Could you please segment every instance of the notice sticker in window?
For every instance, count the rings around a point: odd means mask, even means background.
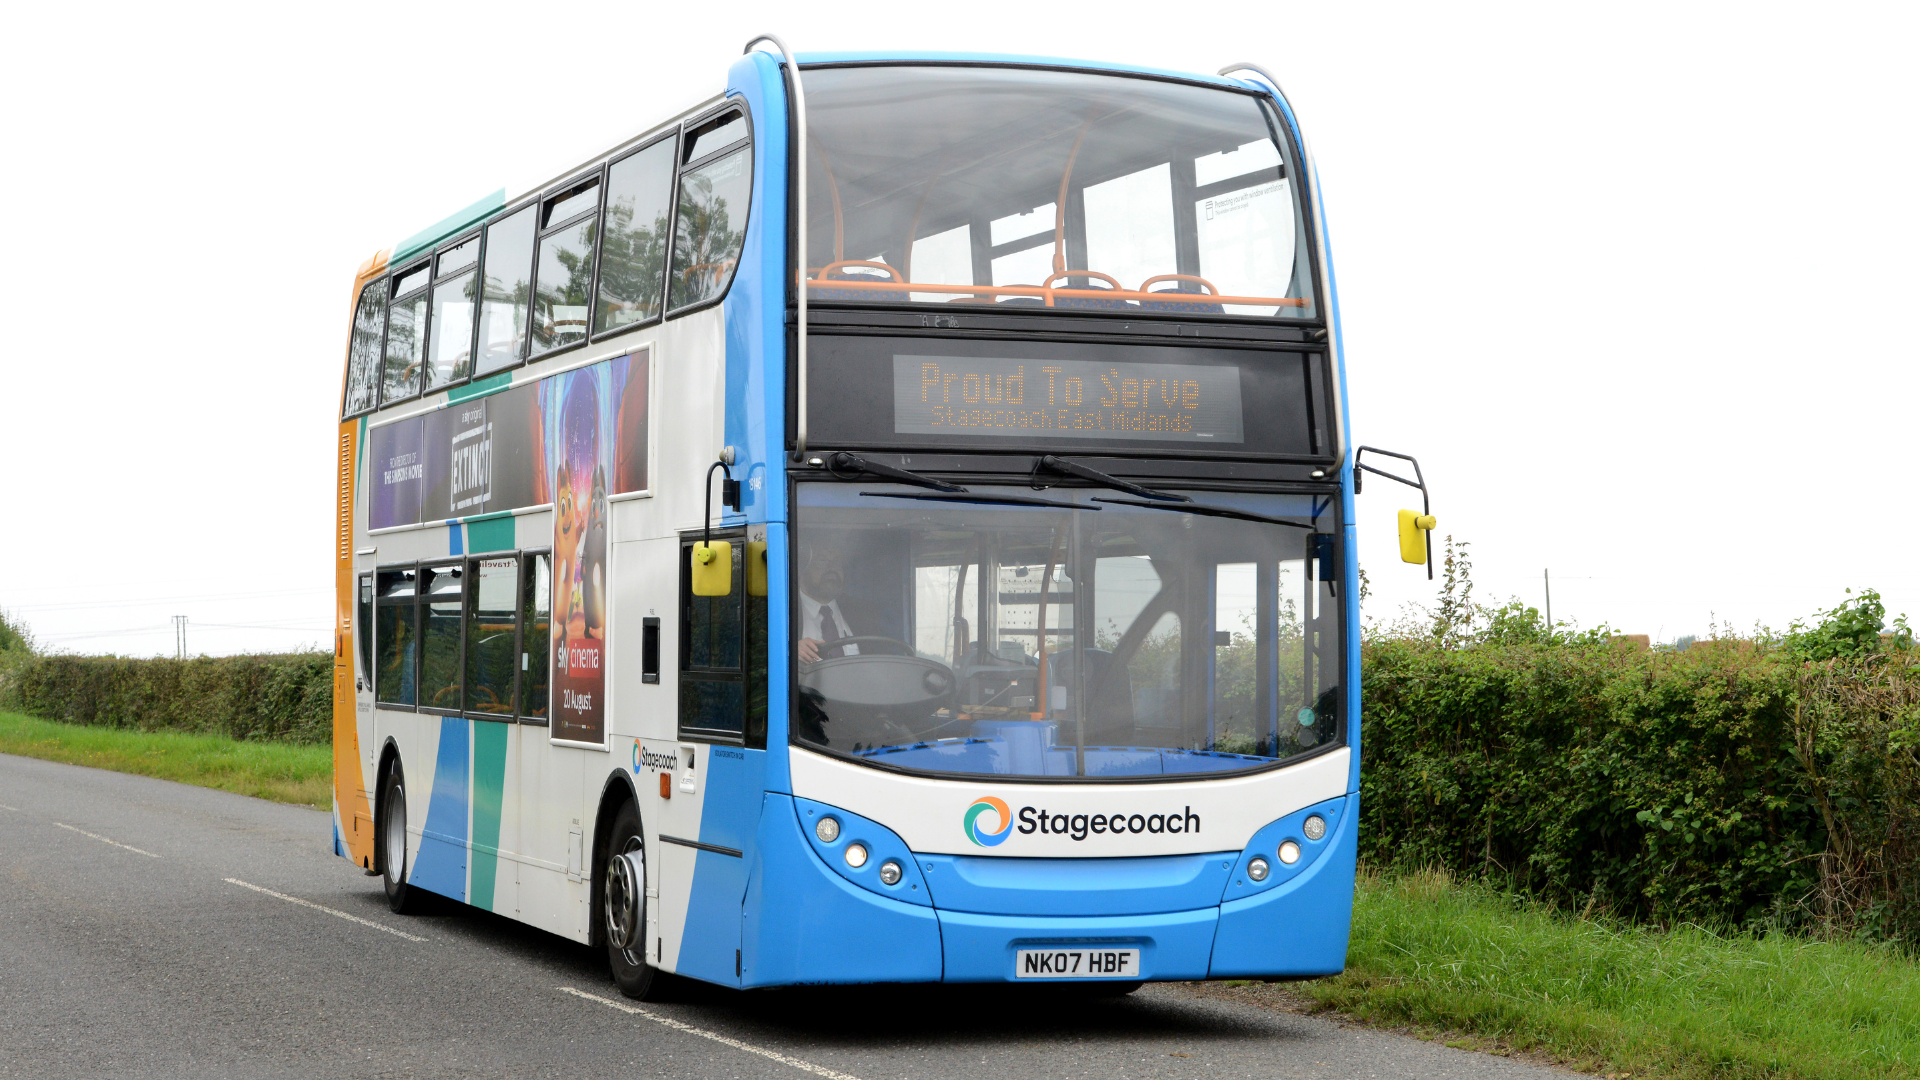
[[[1226,445],[1244,442],[1240,371],[1239,367],[895,354],[894,359],[894,432],[901,434],[996,436],[1180,442]]]

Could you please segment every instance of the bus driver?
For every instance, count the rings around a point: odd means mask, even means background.
[[[847,638],[869,636],[886,636],[885,618],[871,605],[845,593],[845,569],[848,553],[836,542],[822,541],[801,545],[799,579],[799,640],[797,651],[801,661],[807,663],[844,656],[859,655],[860,645],[830,645],[826,643]]]

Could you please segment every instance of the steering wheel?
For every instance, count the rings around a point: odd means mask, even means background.
[[[817,650],[823,653],[828,649],[850,645],[864,645],[869,643],[890,645],[898,649],[900,655],[915,656],[917,651],[906,642],[890,637],[875,635],[857,635],[820,642]],[[846,658],[838,657],[833,659]]]
[[[950,698],[958,682],[950,666],[918,655],[911,645],[896,638],[874,635],[858,635],[822,642],[820,650],[857,644],[863,648],[860,654],[825,658],[804,666],[800,684],[820,693],[826,701],[860,709],[923,715],[937,709]],[[868,652],[867,646],[885,646],[898,652]]]

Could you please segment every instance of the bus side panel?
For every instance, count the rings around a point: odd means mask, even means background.
[[[933,982],[942,979],[941,925],[933,910],[883,897],[851,884],[824,865],[802,834],[790,796],[767,794],[751,859],[743,926],[743,987],[815,983]]]
[[[1306,872],[1274,889],[1243,899],[1222,904],[1209,977],[1258,976],[1313,976],[1334,974],[1344,970],[1351,926],[1357,851],[1358,794],[1352,794],[1339,818],[1333,844]]]
[[[472,725],[472,782],[468,903],[485,910],[512,914],[515,893],[511,859],[502,860],[502,825],[505,792],[510,776],[516,779],[518,770],[513,735],[518,725],[489,720],[473,720]],[[510,885],[504,891],[500,887],[503,877]]]
[[[467,885],[469,805],[470,721],[458,716],[419,716],[424,727],[438,720],[437,750],[432,765],[430,797],[421,835],[419,854],[409,871],[409,884],[464,902],[467,898]],[[409,776],[409,816],[422,788],[416,774]],[[426,764],[424,759],[411,767],[417,769]]]
[[[601,774],[605,767],[604,753],[550,743],[548,727],[528,725],[521,727],[519,785],[508,800],[514,804],[515,867],[517,890],[516,918],[554,934],[584,942],[588,937],[587,882],[582,873],[586,833],[590,831],[591,817],[583,817],[583,800],[599,797],[597,785],[589,794],[586,776]]]
[[[336,606],[332,720],[335,851],[366,869],[373,868],[374,833],[361,746],[358,704],[354,673],[356,657],[354,624],[357,594],[353,549],[361,419],[339,424],[336,559]],[[360,627],[359,634],[370,633],[370,628]]]
[[[721,745],[704,746],[705,774],[697,779],[701,806],[699,842],[743,852],[740,857],[701,849],[695,853],[683,935],[675,970],[681,974],[727,985],[737,985],[741,943],[741,907],[747,884],[747,866],[755,845],[765,779],[765,752]]]

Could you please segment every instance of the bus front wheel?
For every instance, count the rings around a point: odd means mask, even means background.
[[[607,860],[601,872],[600,892],[604,906],[602,916],[611,973],[622,994],[640,1000],[657,1000],[664,981],[646,958],[645,854],[637,811],[630,801],[616,813],[610,829]]]

